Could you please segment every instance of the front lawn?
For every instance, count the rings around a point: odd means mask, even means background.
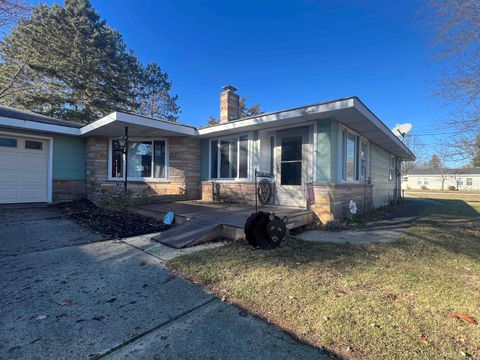
[[[289,331],[299,338],[345,358],[356,359],[399,359],[480,358],[480,326],[451,316],[456,313],[466,314],[480,321],[480,228],[475,219],[459,220],[448,216],[424,216],[400,241],[385,244],[349,245],[310,243],[290,238],[274,251],[255,250],[241,240],[222,247],[198,252],[174,259],[168,264],[186,277],[212,290],[220,297],[237,304]]]

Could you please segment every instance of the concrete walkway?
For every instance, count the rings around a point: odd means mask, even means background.
[[[315,230],[309,231],[296,235],[297,238],[307,241],[320,242],[358,244],[381,243],[396,241],[413,225],[418,216],[421,205],[425,200],[416,199],[407,201],[396,208],[384,213],[378,214],[376,218],[372,221],[362,224],[355,228],[346,230],[336,231]]]
[[[9,231],[8,237],[0,237],[0,246],[9,253],[0,256],[0,358],[17,359],[84,359],[88,358],[195,359],[326,359],[330,357],[315,348],[300,343],[282,331],[259,319],[251,316],[230,304],[224,303],[211,294],[176,276],[166,268],[165,261],[179,254],[198,250],[195,248],[176,250],[151,241],[146,235],[117,241],[93,241],[95,234],[82,234],[88,241],[77,245],[71,240],[79,230],[72,221],[62,229],[63,237],[59,236],[56,241],[40,245],[37,240],[49,238],[42,229],[48,232],[55,228],[58,217],[47,208],[43,215],[37,210],[6,214],[3,208],[0,212],[0,234]],[[28,223],[41,220],[43,225],[34,232],[22,232],[21,228],[35,226]],[[16,243],[13,248],[8,242]],[[206,246],[222,246],[215,244]]]

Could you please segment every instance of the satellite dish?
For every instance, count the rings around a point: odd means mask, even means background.
[[[406,124],[396,124],[396,125],[392,130],[392,131],[396,136],[404,138],[411,130],[412,128],[412,124],[408,123],[404,123]]]

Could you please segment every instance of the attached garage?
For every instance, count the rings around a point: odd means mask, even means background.
[[[12,134],[0,132],[0,203],[17,203],[46,202],[51,201],[51,172],[50,149],[51,139],[45,138],[16,136]]]

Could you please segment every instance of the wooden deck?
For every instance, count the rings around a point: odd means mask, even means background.
[[[167,212],[171,211],[175,214],[176,226],[151,239],[176,248],[183,248],[198,245],[210,241],[223,238],[233,241],[244,236],[243,228],[246,220],[255,210],[254,206],[234,204],[212,203],[197,201],[183,201],[168,203],[154,203],[135,206],[132,210],[137,213],[155,218],[162,219]],[[294,229],[308,224],[314,221],[316,215],[311,211],[304,209],[273,206],[258,207],[260,211],[272,212],[281,218],[287,217],[287,229]]]

